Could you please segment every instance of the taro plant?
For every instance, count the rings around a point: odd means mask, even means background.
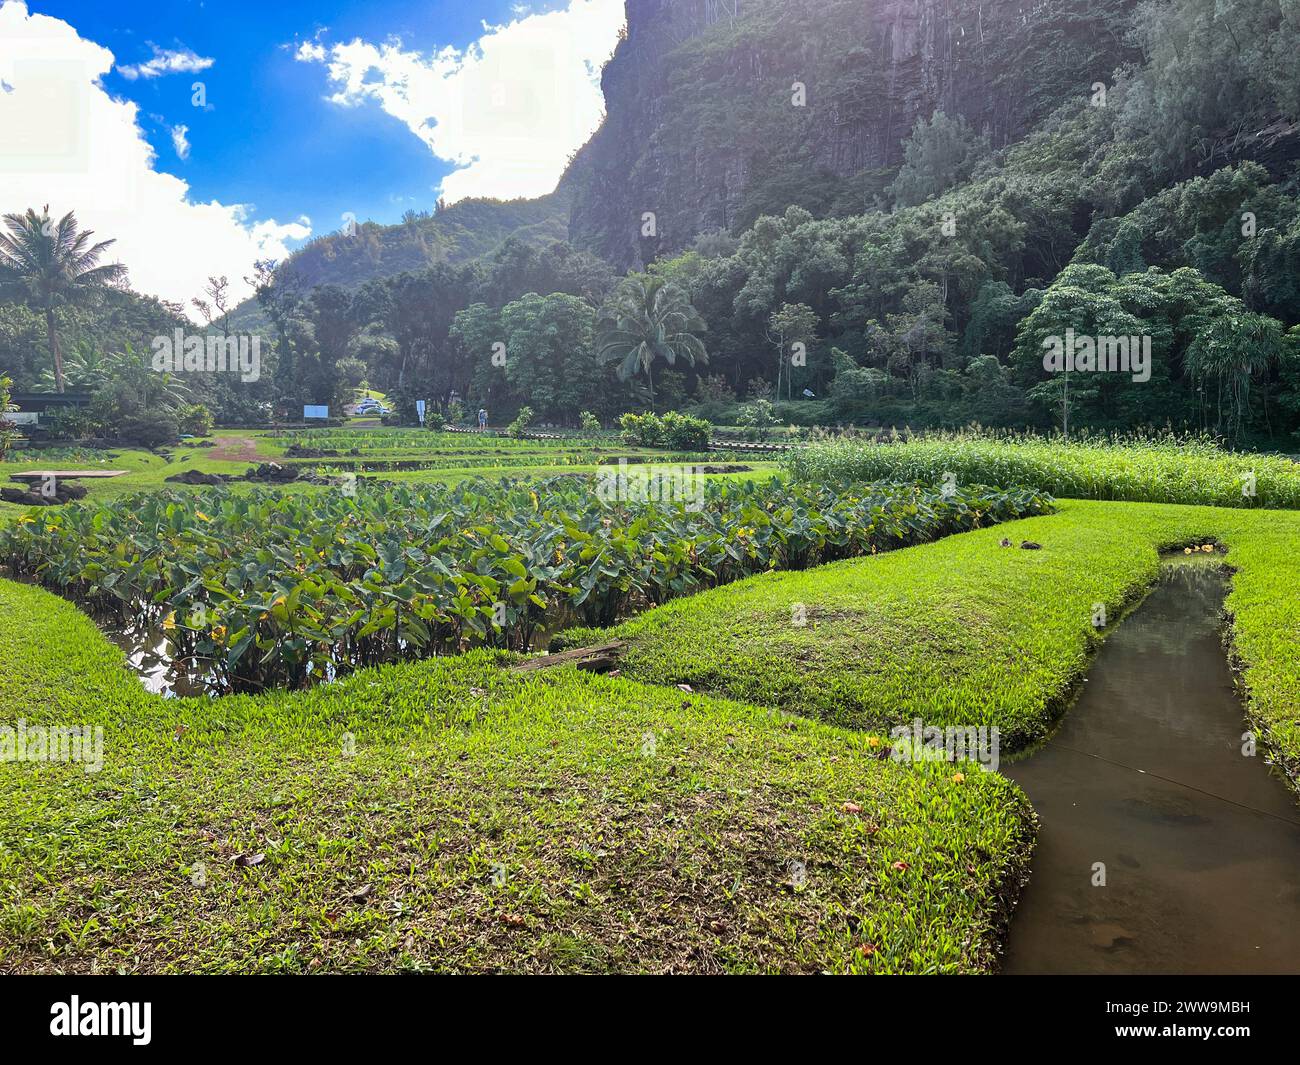
[[[895,483],[842,486],[710,480],[693,493],[593,492],[587,478],[558,477],[533,484],[471,480],[451,486],[359,482],[356,491],[284,495],[265,490],[234,493],[225,488],[140,495],[113,502],[31,510],[0,530],[0,561],[56,590],[115,615],[128,627],[159,628],[175,655],[205,662],[218,691],[297,687],[365,666],[488,645],[522,652],[562,624],[608,625],[647,606],[768,570],[789,569],[895,548],[996,522],[1047,512],[1052,502],[1042,492]]]

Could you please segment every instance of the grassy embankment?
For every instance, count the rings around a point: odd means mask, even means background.
[[[877,731],[921,717],[928,724],[997,724],[1007,747],[1020,748],[1044,736],[1084,672],[1102,632],[1092,624],[1098,603],[1112,625],[1157,575],[1159,549],[1193,543],[1220,542],[1235,573],[1230,599],[1233,644],[1243,666],[1251,717],[1267,746],[1284,758],[1294,778],[1300,763],[1300,512],[1062,500],[1059,513],[981,530],[892,553],[796,573],[766,574],[662,606],[611,630],[569,630],[561,641],[569,646],[617,637],[629,641],[623,676],[693,688],[787,710],[846,727]],[[1022,538],[1042,543],[1042,550],[1020,550]],[[1002,537],[1011,536],[1017,547],[1000,547]]]
[[[1020,791],[999,775],[881,761],[864,735],[720,699],[564,670],[529,678],[502,670],[486,652],[361,672],[338,684],[295,694],[168,701],[146,695],[117,652],[73,605],[38,589],[0,580],[0,720],[104,726],[104,766],[92,775],[76,764],[0,762],[0,969],[8,971],[833,971],[983,971],[992,967],[1007,899],[1026,867],[1033,817]]]

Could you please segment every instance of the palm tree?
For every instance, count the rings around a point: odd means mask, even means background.
[[[617,372],[620,380],[628,380],[641,370],[646,376],[652,409],[654,404],[652,365],[660,357],[671,367],[680,356],[693,366],[698,361],[707,363],[707,352],[703,343],[695,334],[706,330],[707,326],[682,289],[657,277],[636,274],[626,279],[610,298],[599,319],[601,360],[605,362],[618,362]]]
[[[62,353],[55,318],[55,307],[76,302],[90,291],[103,288],[125,277],[125,267],[120,264],[98,265],[100,257],[114,241],[110,240],[91,245],[92,231],[79,231],[73,212],[69,212],[57,223],[52,222],[47,204],[39,216],[31,207],[22,215],[13,213],[3,216],[8,233],[0,233],[0,290],[11,290],[20,294],[32,309],[45,314],[48,341],[54,365],[56,391],[65,392]]]
[[[63,358],[65,384],[79,391],[96,391],[111,378],[111,359],[90,340],[75,343]],[[52,369],[44,369],[38,379],[42,388],[57,387],[57,382]]]

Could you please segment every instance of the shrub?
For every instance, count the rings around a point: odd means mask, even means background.
[[[622,431],[622,439],[627,443],[650,447],[662,446],[662,425],[658,417],[652,413],[641,415],[628,412],[620,417],[619,424]]]
[[[619,422],[624,441],[647,447],[665,447],[677,450],[705,450],[708,446],[711,429],[710,423],[704,419],[675,412],[669,412],[661,416],[650,413],[640,415],[629,413],[622,416]]]
[[[741,408],[738,415],[738,423],[746,429],[746,439],[758,441],[767,440],[770,429],[779,423],[772,404],[768,399],[760,399]]]
[[[16,434],[15,423],[6,418],[10,405],[10,387],[12,383],[10,378],[0,375],[0,461],[4,461],[12,439]]]
[[[214,419],[210,410],[204,404],[197,403],[181,408],[177,415],[177,422],[180,433],[198,436],[206,436],[212,433],[214,425]]]
[[[664,446],[676,450],[707,450],[709,443],[711,424],[704,419],[674,412],[668,412],[661,417],[662,435]]]
[[[124,417],[118,426],[117,433],[119,443],[153,449],[176,442],[180,432],[175,415],[169,411],[152,411]]]
[[[57,408],[41,415],[41,425],[47,429],[52,438],[75,440],[94,435],[98,427],[97,419],[88,411],[74,408]]]
[[[515,418],[507,428],[507,435],[520,438],[534,418],[534,409],[526,405],[519,409]]]
[[[583,411],[580,415],[580,426],[583,431],[592,432],[599,432],[602,427],[599,418],[593,413],[589,411]]]

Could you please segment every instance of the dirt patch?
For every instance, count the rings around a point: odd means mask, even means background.
[[[249,437],[235,436],[216,437],[215,445],[209,458],[232,462],[253,461],[257,459],[257,448],[256,441]]]

